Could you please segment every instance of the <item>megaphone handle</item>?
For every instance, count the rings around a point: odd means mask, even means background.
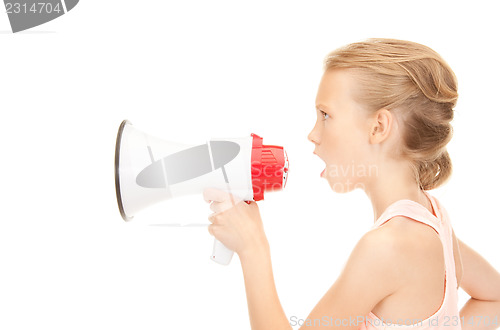
[[[216,239],[214,239],[214,244],[211,259],[216,262],[223,265],[228,265],[230,262],[235,252],[229,249],[219,241]],[[221,168],[226,184],[229,193],[231,191],[228,180],[226,172],[223,165]],[[231,201],[233,208],[236,204],[232,195],[230,195]],[[251,201],[245,201],[247,204]]]
[[[228,265],[230,262],[234,253],[235,252],[229,249],[222,243],[218,240],[214,238],[214,244],[211,259],[216,262],[223,265]],[[245,203],[249,204],[252,202],[250,201],[244,201]]]
[[[229,249],[218,240],[214,238],[214,244],[211,259],[216,262],[223,265],[228,265],[230,262],[234,253],[235,252]]]

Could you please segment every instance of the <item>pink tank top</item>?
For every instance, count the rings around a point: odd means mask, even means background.
[[[389,220],[397,216],[403,216],[428,225],[432,227],[439,235],[443,247],[445,268],[445,291],[443,300],[440,307],[435,313],[423,320],[385,320],[376,316],[371,311],[365,318],[359,330],[396,329],[411,329],[456,330],[461,329],[460,317],[458,307],[458,293],[453,250],[452,230],[449,217],[446,211],[435,197],[424,191],[425,194],[429,199],[435,214],[431,214],[425,207],[415,201],[407,200],[400,200],[390,205],[381,215],[373,225],[372,230],[382,225]],[[404,323],[404,325],[399,325],[395,323]]]

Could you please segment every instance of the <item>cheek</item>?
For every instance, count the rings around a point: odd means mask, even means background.
[[[342,145],[341,140],[342,136],[342,132],[339,132],[339,129],[333,125],[326,125],[323,129],[322,142],[324,153],[326,160],[331,162],[336,158],[335,155],[338,154],[339,149]]]
[[[334,150],[338,152],[341,151],[346,151],[350,150],[354,143],[352,136],[353,135],[351,131],[346,125],[332,124],[330,125],[326,125],[324,135],[325,139],[324,139],[330,150]]]
[[[325,149],[328,150],[328,158],[329,162],[341,165],[363,162],[363,159],[366,154],[366,138],[364,132],[351,125],[340,125],[337,127],[332,126],[325,129],[324,135]]]

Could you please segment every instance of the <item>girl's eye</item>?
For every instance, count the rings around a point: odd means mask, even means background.
[[[329,115],[323,111],[321,110],[319,110],[323,118],[323,120],[327,120],[325,119],[329,118]]]

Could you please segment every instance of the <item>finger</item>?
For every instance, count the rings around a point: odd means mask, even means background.
[[[220,210],[219,203],[217,202],[212,202],[210,205],[210,210],[214,212],[214,213],[218,213]]]
[[[211,225],[209,225],[208,228],[209,234],[215,237],[216,237],[215,234],[216,236],[216,231],[220,230],[217,228],[220,226],[213,224]]]
[[[210,209],[214,212],[217,213],[221,213],[228,210],[238,206],[240,202],[242,202],[243,201],[237,199],[235,200],[227,200],[223,202],[214,202],[210,205]]]
[[[220,225],[223,220],[223,218],[221,218],[220,214],[216,213],[212,213],[208,218],[208,219],[212,224],[216,225]]]
[[[229,199],[229,194],[226,192],[218,189],[212,188],[205,188],[203,191],[203,196],[205,201],[208,202],[216,201],[217,202],[222,202],[228,199]]]
[[[219,213],[229,209],[233,207],[234,206],[232,202],[230,201],[226,201],[222,202],[212,202],[210,205],[210,210],[214,212],[215,213]]]

